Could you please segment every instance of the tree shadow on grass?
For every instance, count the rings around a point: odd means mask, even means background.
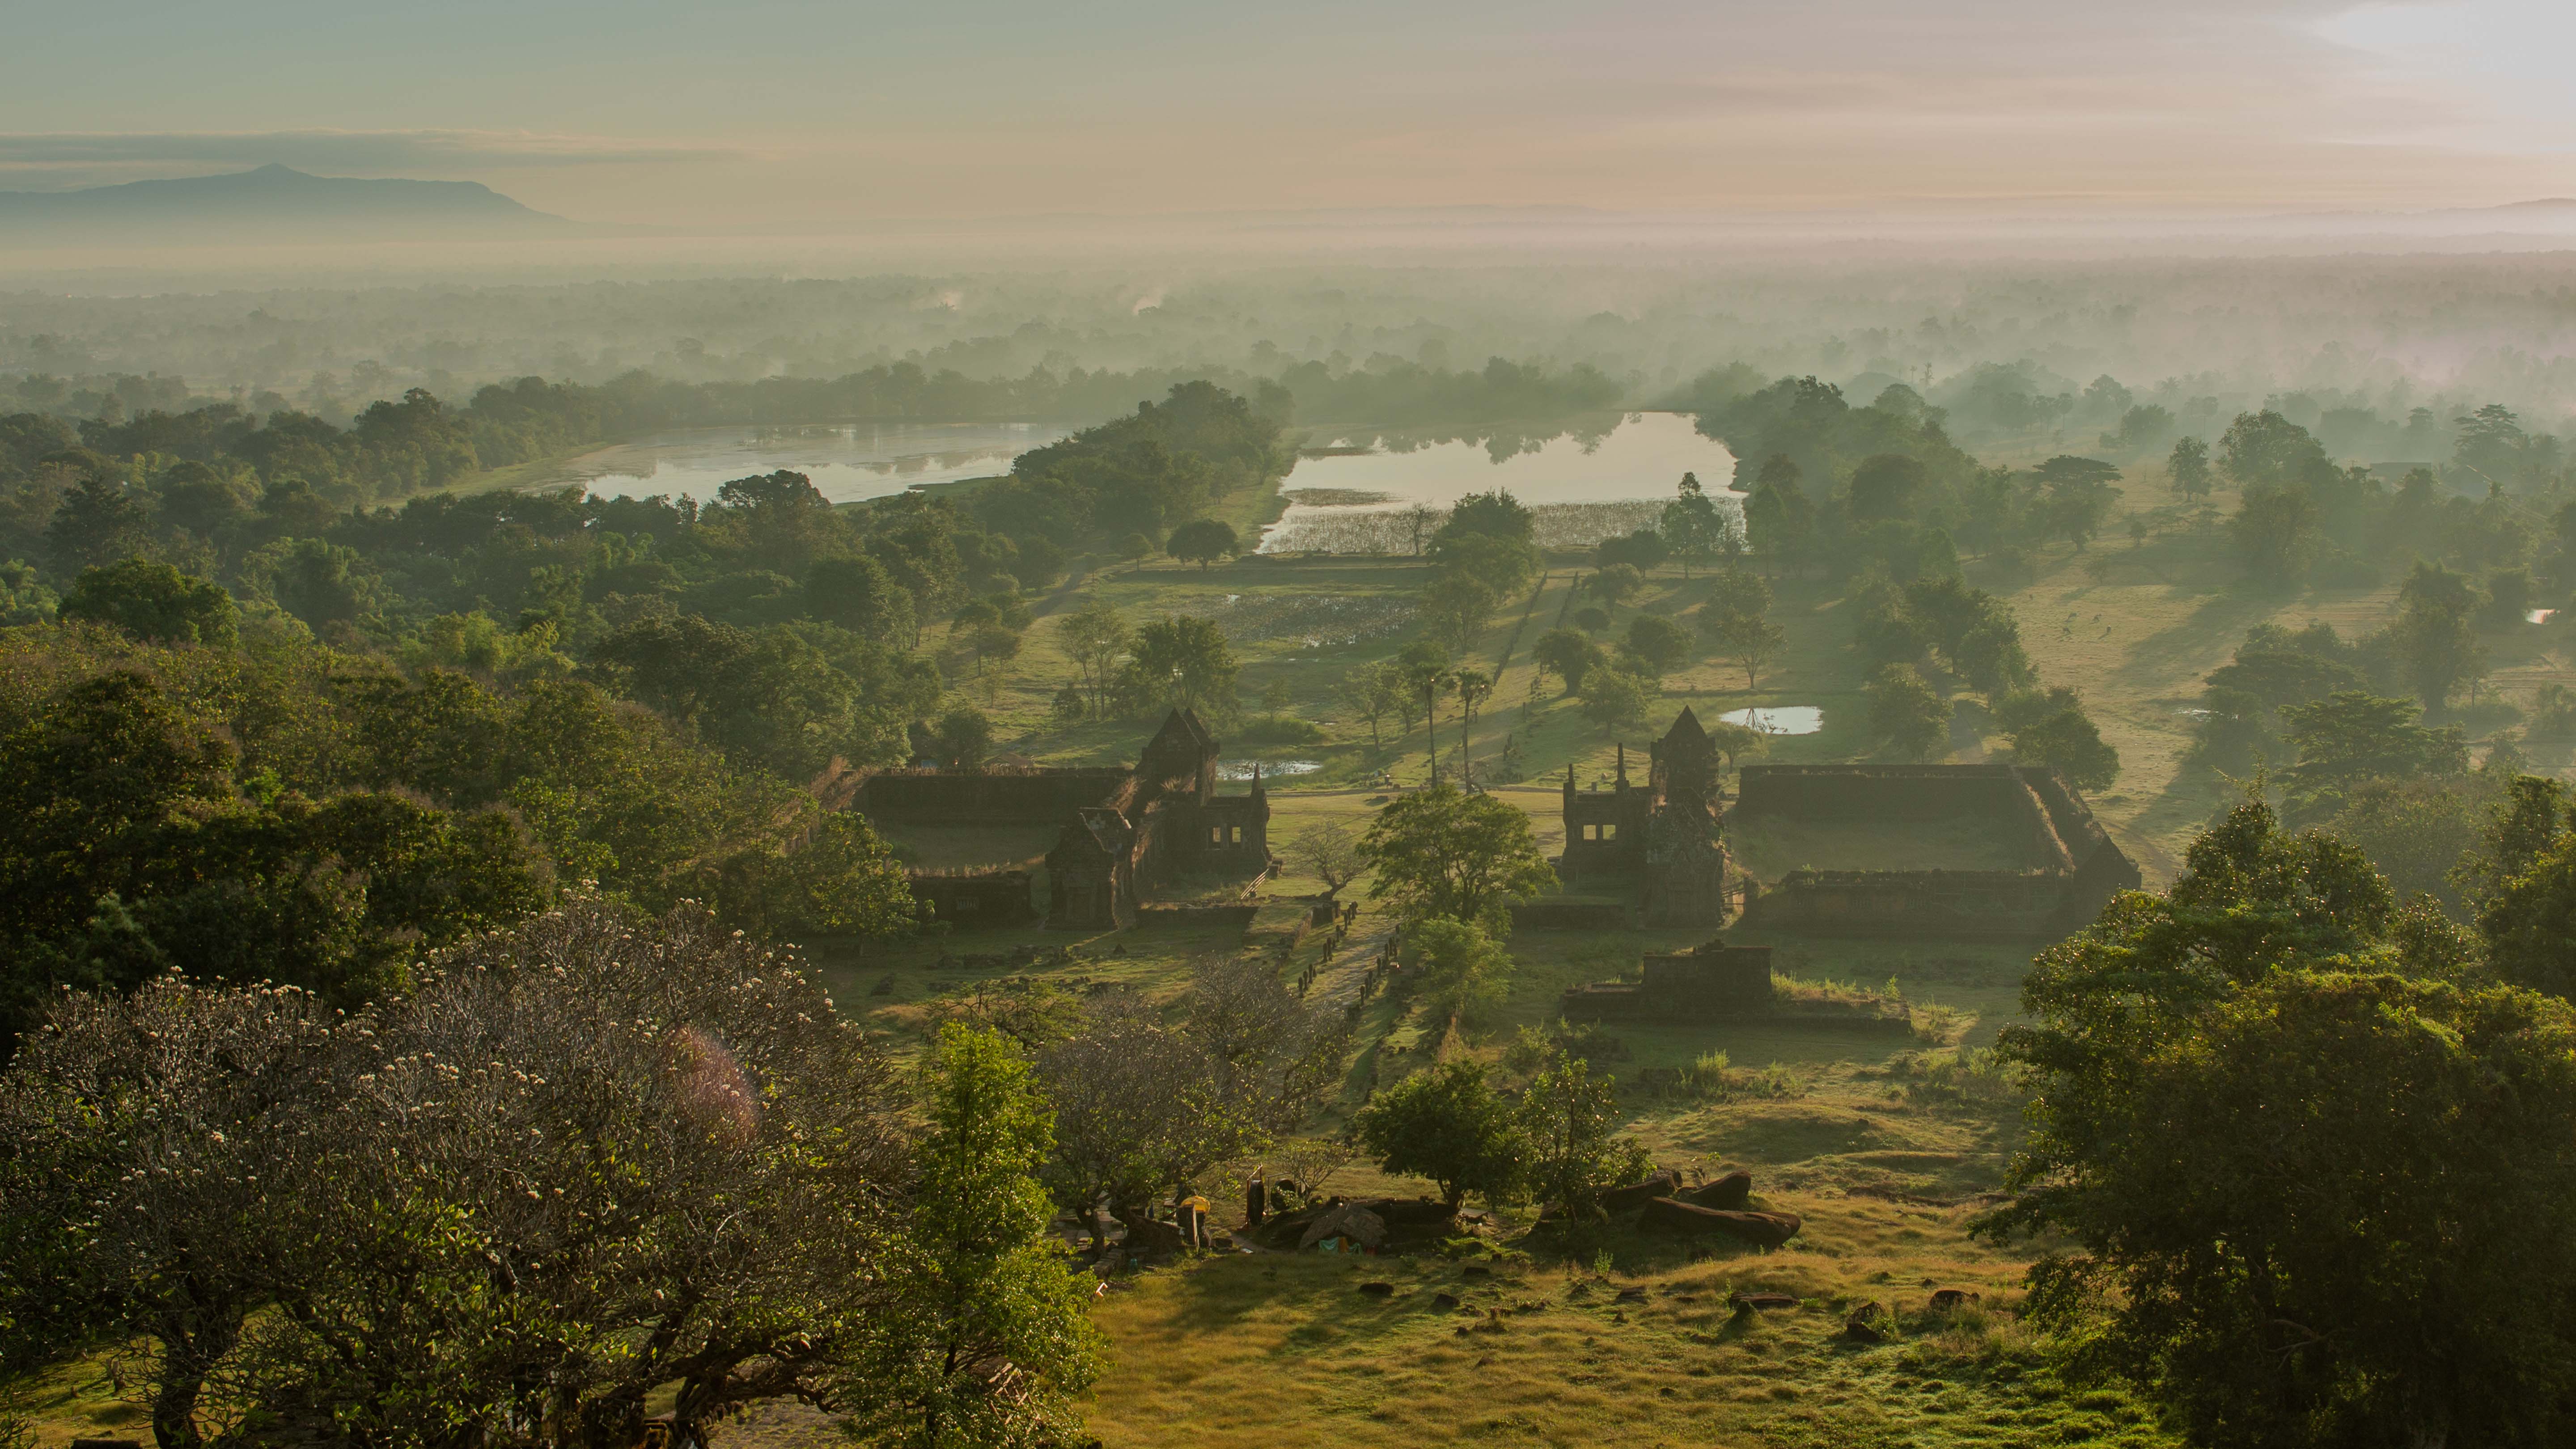
[[[2214,648],[2241,638],[2248,627],[2277,611],[2283,602],[2279,596],[2241,585],[2207,597],[2183,621],[2142,639],[2128,649],[2123,669],[2133,677],[2159,679],[2181,668],[2195,668]]]

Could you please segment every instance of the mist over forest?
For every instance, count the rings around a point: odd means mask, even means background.
[[[1891,381],[1915,387],[1963,440],[1997,448],[2093,445],[2134,405],[2163,407],[2186,432],[2266,404],[2315,430],[2337,456],[2373,463],[2437,458],[2447,418],[2493,401],[2549,432],[2576,402],[2566,351],[2576,279],[2563,256],[2533,255],[2008,262],[1888,261],[1849,266],[1503,265],[1310,268],[1195,266],[1073,274],[1033,270],[807,279],[658,280],[53,296],[0,291],[0,403],[76,419],[229,401],[259,416],[289,407],[343,426],[368,404],[418,387],[460,404],[482,385],[530,375],[596,387],[640,371],[664,383],[808,384],[910,365],[934,400],[775,401],[745,386],[675,423],[904,416],[1089,418],[1142,400],[1187,375],[1288,383],[1309,422],[1453,424],[1503,420],[1514,409],[1423,375],[1481,371],[1492,357],[1553,374],[1590,368],[1616,389],[1593,406],[1677,406],[1709,371],[1820,376],[1865,403]],[[949,374],[970,383],[1019,385],[945,398],[935,388]]]

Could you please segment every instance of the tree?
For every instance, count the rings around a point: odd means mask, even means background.
[[[1735,659],[1745,672],[1748,690],[1755,688],[1761,667],[1786,647],[1786,631],[1757,612],[1709,612],[1715,605],[1702,609],[1701,629],[1719,651]]]
[[[1854,469],[1849,486],[1849,505],[1853,519],[1865,522],[1907,518],[1913,515],[1914,500],[1930,479],[1923,462],[1907,454],[1883,453],[1867,457]]]
[[[1119,659],[1134,647],[1134,636],[1124,617],[1113,607],[1095,597],[1067,615],[1057,625],[1061,649],[1076,666],[1078,685],[1087,693],[1094,715],[1106,713],[1113,671]]]
[[[1473,729],[1477,711],[1495,689],[1495,679],[1479,670],[1462,668],[1451,673],[1449,682],[1459,701],[1461,714],[1459,737],[1463,785],[1473,791]]]
[[[1674,555],[1682,561],[1686,579],[1692,562],[1704,562],[1719,550],[1721,542],[1734,534],[1730,524],[1694,474],[1686,472],[1678,485],[1676,498],[1664,505],[1657,527]]]
[[[1034,1174],[1054,1151],[1054,1116],[1019,1049],[996,1032],[951,1023],[939,1032],[925,1083],[930,1130],[916,1149],[908,1212],[881,1271],[883,1286],[899,1309],[867,1317],[847,1358],[844,1395],[861,1403],[851,1425],[861,1443],[924,1448],[1060,1442],[1080,1428],[1072,1400],[1099,1375],[1101,1338],[1087,1317],[1092,1279],[1068,1266],[1049,1234],[1053,1206]]]
[[[1372,745],[1381,743],[1379,725],[1386,714],[1400,710],[1412,697],[1395,667],[1383,662],[1344,675],[1333,687],[1336,700],[1354,715],[1366,720],[1372,731]]]
[[[1937,692],[1911,666],[1893,664],[1882,667],[1866,686],[1869,736],[1882,750],[1903,759],[1920,762],[1947,751],[1950,711]]]
[[[1690,648],[1690,635],[1670,618],[1649,614],[1641,614],[1633,619],[1625,637],[1628,650],[1660,674],[1676,667],[1687,659]]]
[[[1241,551],[1241,542],[1232,526],[1220,520],[1200,519],[1180,525],[1171,533],[1167,546],[1169,555],[1184,562],[1196,562],[1205,570],[1212,562],[1233,556]]]
[[[2044,512],[2053,531],[2072,542],[2080,552],[2100,530],[2101,524],[2118,495],[2114,486],[2121,477],[2119,470],[2103,460],[2060,454],[2045,461],[2034,471],[2044,491]]]
[[[1472,648],[1498,601],[1494,589],[1471,573],[1453,572],[1444,574],[1422,593],[1419,610],[1424,629],[1461,654]]]
[[[1755,486],[1743,505],[1749,545],[1766,560],[1766,573],[1776,560],[1797,564],[1815,527],[1815,505],[1802,490],[1800,466],[1785,454],[1774,453],[1757,470]]]
[[[2476,641],[2473,617],[2480,599],[2467,579],[2440,566],[2419,561],[2399,591],[2401,615],[2394,629],[2395,643],[2425,708],[2440,709],[2465,681],[2473,681],[2485,672],[2485,649]]]
[[[1118,558],[1131,564],[1131,572],[1141,570],[1145,563],[1156,551],[1156,545],[1150,536],[1140,532],[1127,534],[1118,545]]]
[[[1322,882],[1328,897],[1337,896],[1339,890],[1357,877],[1362,868],[1357,839],[1346,826],[1334,821],[1322,821],[1303,826],[1287,841],[1287,855],[1291,863]]]
[[[913,597],[881,562],[865,555],[818,558],[808,570],[800,598],[808,616],[835,625],[886,647],[905,647],[917,634]]]
[[[2281,708],[2285,739],[2297,749],[2297,760],[2282,776],[2305,808],[2330,814],[2350,790],[2368,780],[2457,776],[2467,771],[2467,743],[2458,727],[2428,728],[2416,722],[2419,710],[2413,701],[2380,697],[2357,691],[2338,691],[2323,700]]]
[[[110,624],[146,641],[228,648],[235,644],[237,612],[230,594],[212,582],[185,574],[169,564],[129,557],[117,563],[84,571],[60,604],[61,616]]]
[[[1652,529],[1642,528],[1627,534],[1604,539],[1595,548],[1596,566],[1628,564],[1647,574],[1671,557],[1672,547],[1663,535]]]
[[[163,977],[126,1002],[72,997],[0,1080],[0,1127],[17,1150],[0,1167],[0,1223],[70,1208],[83,1228],[41,1265],[12,1256],[0,1314],[18,1320],[24,1287],[74,1310],[63,1330],[148,1341],[159,1440],[194,1446],[246,1420],[283,1437],[608,1446],[641,1438],[647,1394],[666,1391],[680,1435],[762,1400],[804,1393],[836,1407],[835,1372],[857,1327],[896,1310],[877,1270],[902,1157],[884,1061],[808,976],[693,908],[654,921],[580,898],[507,934],[479,938],[429,961],[408,994],[343,1019],[277,988],[201,988]]]
[[[150,538],[147,512],[122,483],[101,472],[91,472],[65,493],[44,533],[57,570],[64,575],[111,565],[146,548]]]
[[[2278,585],[2294,580],[2306,571],[2316,547],[2320,511],[2311,493],[2304,486],[2248,486],[2229,526],[2251,576]]]
[[[1560,678],[1568,695],[1578,694],[1590,672],[1602,666],[1605,660],[1600,648],[1579,631],[1565,628],[1554,628],[1541,635],[1534,645],[1532,657],[1539,668]]]
[[[1584,585],[1585,592],[1613,609],[1639,591],[1644,585],[1643,575],[1631,564],[1612,564],[1598,570],[1586,579]]]
[[[1577,1221],[1600,1218],[1599,1194],[1606,1188],[1641,1177],[1651,1164],[1642,1146],[1616,1132],[1621,1116],[1612,1079],[1593,1076],[1583,1058],[1559,1054],[1536,1076],[1524,1092],[1516,1115],[1518,1128],[1528,1144],[1525,1179],[1534,1196],[1557,1215]]]
[[[1462,921],[1436,917],[1413,924],[1404,934],[1403,944],[1407,967],[1416,973],[1418,994],[1436,1018],[1452,1018],[1500,1000],[1507,986],[1512,963],[1508,953],[1480,926]]]
[[[2500,404],[2490,402],[2468,415],[2455,418],[2454,463],[2493,485],[2503,485],[2517,478],[2530,440],[2513,412]]]
[[[1231,713],[1240,666],[1221,628],[1211,619],[1178,614],[1147,623],[1138,631],[1131,665],[1149,703],[1192,709],[1221,716]]]
[[[1046,1050],[1038,1065],[1058,1114],[1058,1141],[1045,1175],[1061,1206],[1087,1215],[1103,1204],[1131,1222],[1152,1197],[1186,1184],[1218,1163],[1249,1155],[1295,1127],[1340,1083],[1350,1028],[1341,1011],[1310,1011],[1289,991],[1272,962],[1255,958],[1208,958],[1196,963],[1177,1025],[1158,1006],[1123,992],[1099,1002],[1081,1031]]]
[[[777,924],[799,932],[836,936],[887,937],[912,928],[916,906],[903,865],[862,815],[844,809],[825,816],[803,847],[786,856],[773,909]]]
[[[1512,805],[1489,795],[1470,795],[1444,784],[1404,795],[1381,809],[1360,841],[1359,855],[1375,872],[1370,898],[1389,900],[1408,923],[1439,917],[1475,923],[1497,933],[1508,928],[1508,905],[1554,885],[1555,873],[1538,851],[1527,815]]]
[[[1485,1067],[1473,1060],[1456,1060],[1421,1071],[1379,1093],[1352,1116],[1352,1134],[1385,1173],[1429,1178],[1453,1210],[1472,1192],[1492,1205],[1510,1200],[1518,1191],[1525,1167],[1526,1145],[1511,1103],[1491,1088]]]
[[[2207,444],[2203,439],[2186,435],[2175,442],[2167,460],[2167,472],[2173,488],[2187,499],[2205,499],[2212,492],[2212,475]]]
[[[973,705],[961,702],[945,711],[925,734],[920,747],[942,767],[961,770],[978,769],[991,752],[993,730],[989,718]]]
[[[2222,468],[2245,489],[2277,489],[2304,483],[2316,470],[2329,464],[2323,449],[2308,431],[2268,408],[2260,413],[2238,415],[2224,434],[2219,446]]]
[[[1588,719],[1602,726],[1606,735],[1614,734],[1623,727],[1631,727],[1644,721],[1650,698],[1647,684],[1635,675],[1615,666],[1604,666],[1587,674],[1581,698],[1583,715]]]
[[[1392,664],[1412,698],[1418,699],[1423,707],[1428,739],[1426,748],[1431,782],[1437,785],[1439,773],[1439,756],[1436,741],[1436,703],[1439,693],[1447,688],[1450,677],[1448,654],[1438,642],[1418,638],[1403,650]]]
[[[984,673],[988,664],[995,662],[1006,663],[1017,655],[1021,646],[1021,635],[1000,623],[978,625],[968,636],[968,647],[976,659],[976,670],[979,676]]]
[[[2565,1438],[2576,1408],[2562,1391],[2576,1353],[2576,1204],[2554,1185],[2576,1168],[2576,1146],[2563,1129],[2576,1107],[2576,1017],[2527,992],[2439,979],[2452,959],[2350,846],[2318,833],[2291,836],[2251,799],[2194,842],[2170,892],[2119,896],[2091,930],[2042,954],[2024,988],[2030,1025],[2007,1029],[1998,1051],[2033,1073],[2032,1135],[2008,1176],[2014,1203],[1977,1225],[1979,1233],[2048,1232],[2072,1246],[2045,1254],[2032,1272],[2034,1317],[2058,1327],[2081,1325],[2078,1367],[2125,1376],[2169,1406],[2192,1444],[2544,1444]]]
[[[2070,694],[2064,703],[2045,710],[2022,722],[2009,734],[2015,764],[2054,768],[2079,790],[2091,792],[2106,789],[2116,778],[2121,764],[2116,750],[2104,740],[2081,706]]]
[[[1476,531],[1459,531],[1454,520],[1434,537],[1428,554],[1446,577],[1472,580],[1498,597],[1519,590],[1537,575],[1542,559],[1536,545],[1529,538]]]

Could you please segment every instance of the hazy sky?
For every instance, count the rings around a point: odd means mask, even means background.
[[[2475,205],[2576,193],[2576,2],[2492,0],[2359,6],[2291,0],[2009,0],[1940,4],[1911,0],[1556,0],[1412,0],[1216,6],[1155,0],[920,0],[901,6],[821,0],[453,0],[438,6],[353,5],[347,0],[84,0],[19,8],[0,47],[0,186],[45,189],[276,162],[328,174],[466,177],[580,219],[696,226],[805,228],[869,220],[1076,211],[1125,215],[1266,208],[1554,204],[1689,212],[1833,207],[2284,210]]]

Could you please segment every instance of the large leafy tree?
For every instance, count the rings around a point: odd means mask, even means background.
[[[1557,1215],[1576,1220],[1600,1217],[1599,1195],[1609,1187],[1640,1177],[1651,1163],[1642,1145],[1618,1132],[1622,1120],[1614,1083],[1608,1076],[1595,1076],[1583,1058],[1559,1053],[1531,1080],[1516,1108],[1516,1125],[1524,1145],[1523,1181],[1530,1194]]]
[[[342,1019],[276,988],[198,989],[165,977],[129,999],[72,998],[0,1081],[0,1221],[56,1220],[55,1251],[0,1268],[0,1314],[69,1346],[104,1335],[141,1337],[159,1441],[191,1446],[253,1423],[264,1436],[603,1449],[639,1441],[648,1395],[667,1390],[682,1435],[756,1401],[793,1395],[842,1405],[841,1363],[866,1322],[893,1310],[878,1271],[903,1161],[884,1062],[805,974],[692,908],[655,921],[579,899],[558,911],[442,956],[412,993]]]
[[[1375,1096],[1352,1117],[1352,1131],[1357,1140],[1386,1173],[1426,1177],[1435,1183],[1445,1202],[1454,1208],[1472,1191],[1494,1204],[1514,1197],[1525,1174],[1528,1147],[1513,1103],[1494,1090],[1481,1063],[1458,1059],[1415,1074]]]
[[[1080,1426],[1071,1402],[1098,1375],[1100,1337],[1087,1318],[1092,1279],[1071,1269],[1047,1231],[1054,1209],[1036,1174],[1054,1147],[1054,1116],[1022,1051],[997,1032],[952,1023],[939,1032],[925,1076],[929,1130],[916,1148],[908,1211],[881,1270],[890,1310],[864,1316],[847,1361],[843,1393],[858,1406],[850,1426],[858,1442],[922,1449],[1059,1443]]]
[[[2008,1030],[2000,1049],[2035,1074],[2034,1136],[2011,1170],[2017,1199],[1980,1229],[2049,1231],[2072,1243],[2035,1267],[2033,1306],[2044,1321],[2076,1327],[2079,1363],[2150,1385],[2196,1444],[2547,1444],[2563,1437],[2576,1413],[2576,1208],[2566,1186],[2576,1180],[2576,1015],[2531,993],[2458,980],[2468,954],[2436,916],[2393,910],[2388,889],[2353,848],[2322,834],[2287,835],[2261,803],[2247,802],[2189,848],[2185,873],[2164,896],[2121,896],[2088,933],[2044,953],[2024,989],[2032,1024]]]
[[[192,643],[226,648],[236,641],[237,612],[230,594],[214,583],[182,573],[170,564],[130,557],[113,564],[84,571],[60,604],[62,617],[93,620],[115,626],[142,640],[165,643]]]
[[[1140,703],[1190,708],[1221,717],[1232,713],[1240,665],[1221,628],[1212,620],[1196,616],[1176,615],[1149,622],[1137,630],[1127,684]]]
[[[1390,901],[1409,922],[1440,917],[1475,923],[1497,933],[1507,928],[1509,905],[1556,884],[1555,872],[1540,854],[1527,816],[1517,808],[1491,795],[1465,793],[1444,783],[1405,795],[1381,809],[1363,838],[1359,853],[1374,871],[1370,897]]]
[[[2413,701],[2380,697],[2357,691],[2337,691],[2324,699],[2280,709],[2285,738],[2297,750],[2297,762],[2282,774],[2303,810],[2331,812],[2348,792],[2371,779],[2457,776],[2467,770],[2467,745],[2458,726],[2429,727],[2416,722],[2420,711]]]

